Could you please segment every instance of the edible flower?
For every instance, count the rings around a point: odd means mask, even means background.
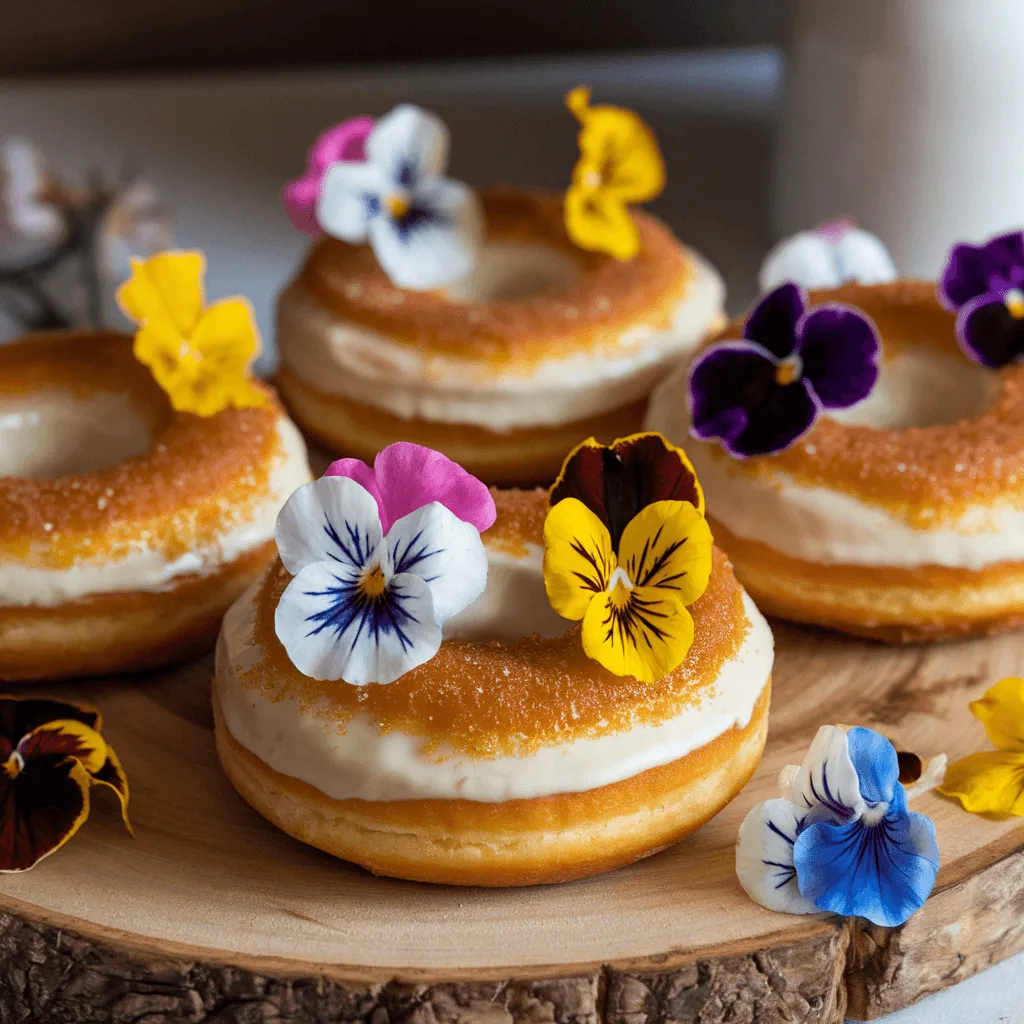
[[[739,459],[783,451],[809,431],[823,409],[844,409],[868,397],[878,378],[879,343],[875,327],[863,313],[851,307],[831,303],[808,309],[806,296],[796,284],[785,283],[762,298],[746,320],[742,340],[725,340],[704,349],[692,363],[688,385],[693,436],[702,440],[719,439],[728,454]]]
[[[967,811],[978,814],[1013,815],[1024,817],[1024,679],[1010,677],[994,685],[982,697],[969,705],[971,711],[982,724],[995,750],[975,753],[950,765],[940,790],[943,794],[958,799]]]
[[[124,824],[131,831],[127,813],[130,787],[118,757],[101,735],[102,722],[100,712],[87,706],[42,698],[4,696],[0,698],[0,847],[0,872],[26,871],[68,842],[89,817],[92,786],[98,785],[113,791],[119,800]]]
[[[475,488],[464,479],[470,475],[432,450],[410,444],[388,454],[372,471],[354,459],[332,465],[332,474],[296,489],[278,516],[275,535],[282,564],[294,576],[282,595],[275,613],[275,631],[294,665],[306,675],[318,679],[342,680],[353,685],[387,684],[434,657],[441,645],[443,623],[473,602],[485,589],[488,563],[477,526],[459,517],[466,514],[478,522],[494,521],[494,502],[482,484]],[[425,502],[405,512],[416,500]]]
[[[665,164],[653,132],[641,118],[631,111],[613,106],[590,106],[590,89],[580,86],[567,93],[566,103],[581,125],[578,135],[579,155],[565,199],[564,216],[567,232],[574,243],[586,250],[607,253],[619,260],[633,259],[640,252],[640,236],[629,210],[629,205],[647,202],[661,193],[665,184]]]
[[[885,928],[901,925],[922,906],[933,887],[940,862],[934,825],[930,818],[907,809],[907,792],[899,781],[898,754],[890,741],[871,729],[824,726],[819,729],[801,766],[784,769],[780,778],[781,797],[757,804],[741,823],[736,850],[736,876],[750,897],[770,910],[799,914],[827,911],[849,917],[859,916]]]
[[[231,406],[245,408],[266,405],[267,397],[249,377],[249,366],[259,351],[259,339],[251,307],[246,299],[236,296],[205,306],[203,282],[205,262],[202,252],[164,252],[144,260],[132,260],[132,277],[117,290],[117,300],[125,313],[139,324],[134,343],[135,357],[150,369],[158,385],[166,392],[174,409],[208,418]]]
[[[969,358],[991,368],[999,368],[1024,358],[1024,232],[1014,232],[993,238],[978,247],[964,242],[953,247],[939,282],[938,295],[944,306],[956,315],[956,335],[962,348]]]
[[[467,185],[441,176],[447,167],[449,135],[441,119],[413,105],[400,105],[378,121],[365,139],[365,162],[334,162],[324,174],[316,217],[324,232],[355,245],[369,241],[380,265],[395,285],[412,290],[431,290],[467,276],[475,263],[483,231],[483,220],[477,197]]]
[[[812,230],[799,232],[779,242],[765,257],[759,272],[759,285],[762,292],[767,292],[788,281],[807,289],[834,288],[849,282],[870,285],[894,281],[898,275],[890,254],[877,236],[857,227],[852,219],[840,218],[822,224]]]
[[[604,447],[591,438],[571,452],[551,492],[552,505],[544,524],[544,580],[551,607],[564,618],[582,622],[583,652],[613,673],[653,683],[682,664],[693,641],[694,625],[687,607],[703,594],[710,578],[712,537],[703,515],[703,495],[686,455],[656,434],[638,434]]]
[[[349,119],[327,129],[318,136],[308,153],[305,172],[301,177],[287,183],[282,190],[282,201],[289,218],[294,227],[306,234],[315,237],[322,233],[316,214],[324,177],[328,169],[336,162],[363,161],[366,156],[366,140],[376,124],[372,117],[361,116]]]
[[[38,148],[25,138],[11,137],[0,143],[0,236],[6,256],[9,249],[59,243],[68,233],[69,225],[65,210],[74,197],[56,176]]]

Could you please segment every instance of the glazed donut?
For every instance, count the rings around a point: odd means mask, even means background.
[[[131,337],[82,332],[30,336],[0,349],[0,679],[7,681],[65,678],[154,667],[210,648],[224,612],[274,555],[273,533],[276,514],[292,489],[310,479],[303,441],[269,393],[266,408],[228,410],[207,419],[174,411],[146,368],[133,358]]]
[[[634,212],[643,247],[638,257],[624,262],[576,248],[564,232],[561,195],[512,190],[482,193],[488,240],[470,278],[437,292],[412,292],[394,286],[379,267],[371,250],[328,238],[316,244],[299,276],[279,298],[277,336],[281,360],[278,382],[283,400],[304,429],[333,450],[366,460],[394,441],[410,437],[441,451],[487,482],[508,486],[551,482],[566,451],[587,436],[609,439],[635,432],[642,421],[648,393],[669,364],[722,324],[722,280],[708,264],[680,245],[666,227],[644,213]]]
[[[615,868],[665,848],[700,827],[738,793],[757,766],[766,739],[773,643],[767,624],[737,582],[724,555],[716,551],[709,588],[691,608],[697,636],[682,666],[653,685],[611,674],[582,654],[579,630],[554,614],[544,590],[541,543],[548,496],[542,491],[494,491],[499,518],[483,536],[490,570],[482,597],[448,623],[439,654],[389,685],[355,686],[306,678],[293,666],[274,631],[274,609],[290,577],[279,562],[228,612],[218,646],[214,698],[217,750],[233,785],[256,810],[295,838],[383,875],[450,884],[496,886],[559,882]]]
[[[921,642],[984,634],[1024,625],[1024,366],[1010,366],[996,373],[968,360],[955,340],[954,315],[941,307],[932,282],[905,280],[881,285],[850,285],[809,294],[812,305],[836,301],[858,308],[873,320],[883,345],[879,381],[868,398],[847,410],[829,413],[792,447],[772,456],[735,460],[714,443],[689,439],[685,368],[668,379],[653,397],[648,423],[679,444],[683,439],[708,495],[708,516],[716,541],[730,554],[738,577],[762,609],[783,617],[889,642]],[[740,323],[733,323],[722,336],[739,337]]]

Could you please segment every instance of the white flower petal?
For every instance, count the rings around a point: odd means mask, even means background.
[[[947,755],[943,753],[931,758],[925,766],[920,778],[914,783],[906,787],[906,798],[908,802],[922,796],[941,785],[944,780],[947,768]]]
[[[795,914],[817,913],[817,908],[799,892],[793,861],[793,848],[801,823],[800,809],[785,799],[774,799],[757,804],[748,814],[740,826],[736,848],[736,873],[741,886],[753,900],[771,910]]]
[[[836,820],[844,821],[861,815],[866,806],[860,792],[858,776],[850,757],[846,733],[839,727],[827,725],[820,727],[799,769],[793,777],[790,789],[782,791],[784,797],[799,807],[810,810],[820,808],[832,813]]]
[[[353,685],[387,684],[436,655],[441,642],[441,629],[436,623],[429,585],[413,574],[390,577],[384,594],[369,602],[358,588],[364,573],[345,565],[320,562],[305,566],[286,587],[275,612],[275,631],[294,665],[307,676],[318,679],[340,679]]]
[[[482,217],[476,196],[467,186],[457,182],[444,180],[435,182],[413,196],[412,215],[404,221],[396,221],[386,216],[375,217],[370,226],[370,239],[380,265],[397,286],[413,290],[430,290],[466,277],[475,265],[482,237]]]
[[[814,232],[805,230],[779,242],[767,255],[760,268],[759,283],[762,292],[768,292],[786,282],[792,281],[806,289],[837,287],[842,281],[836,250],[833,244]]]
[[[130,261],[134,257],[144,259],[173,246],[175,224],[172,214],[163,204],[158,190],[147,181],[138,179],[114,197],[103,218],[99,233],[100,271],[106,280],[118,282],[125,280],[131,273]]]
[[[459,519],[446,507],[438,502],[432,502],[397,520],[388,533],[386,540],[395,574],[415,574],[426,582],[431,591],[436,621],[441,624],[465,608],[483,592],[487,577],[487,556],[477,529]]]
[[[318,223],[327,234],[353,244],[366,242],[369,223],[380,207],[381,197],[387,186],[378,168],[369,164],[357,162],[336,162],[328,169],[323,179],[316,215]]]
[[[24,238],[52,244],[60,240],[67,232],[67,224],[59,209],[41,198],[51,176],[44,157],[29,140],[17,137],[6,140],[0,147],[0,186],[3,216],[14,232]]]
[[[335,476],[322,478],[299,487],[288,499],[278,516],[275,529],[275,538],[281,559],[286,569],[294,575],[310,564],[318,562],[335,563],[362,570],[383,540],[383,536],[377,503],[368,491],[350,477]]]
[[[855,281],[862,284],[876,284],[890,282],[898,278],[897,270],[888,251],[880,239],[871,233],[858,228],[850,228],[843,233],[835,245],[838,272],[843,281]]]
[[[447,128],[437,116],[411,104],[401,104],[379,120],[366,142],[366,161],[375,165],[388,187],[411,191],[427,180],[442,174],[447,164],[449,134]]]

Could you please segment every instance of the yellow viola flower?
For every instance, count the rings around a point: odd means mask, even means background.
[[[548,597],[555,611],[569,620],[582,621],[582,642],[585,653],[614,674],[653,683],[682,664],[693,641],[694,625],[687,607],[699,598],[709,583],[712,560],[712,534],[703,516],[690,501],[662,500],[646,505],[625,525],[616,552],[607,524],[579,499],[570,497],[559,501],[549,512],[544,525],[544,577]]]
[[[998,749],[973,754],[949,766],[939,791],[960,801],[964,808],[973,813],[1024,816],[1024,679],[1010,677],[992,686],[982,698],[970,704],[970,711],[983,723],[990,742]]]
[[[243,298],[228,298],[206,307],[203,286],[205,259],[200,252],[164,252],[145,260],[132,260],[132,276],[118,289],[117,299],[124,312],[139,325],[134,344],[134,356],[150,369],[158,385],[166,392],[175,410],[207,417],[218,413],[229,407],[244,408],[265,405],[267,396],[252,382],[248,367],[259,353],[259,338],[250,304]]]
[[[582,125],[577,138],[580,152],[564,202],[565,224],[570,237],[580,248],[607,253],[622,261],[635,257],[640,250],[640,236],[628,207],[654,199],[663,190],[665,183],[664,161],[653,132],[647,124],[633,112],[615,106],[590,106],[590,89],[578,87],[566,95],[566,104]]]

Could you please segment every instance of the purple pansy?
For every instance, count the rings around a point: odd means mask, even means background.
[[[1024,358],[1024,233],[1016,232],[996,237],[979,246],[963,243],[953,247],[939,283],[938,294],[946,308],[957,313],[956,332],[961,346],[969,358],[991,368],[999,368]]]
[[[748,317],[741,340],[728,340],[709,347],[692,363],[689,384],[693,436],[702,440],[719,439],[730,455],[739,459],[783,451],[810,430],[821,410],[847,408],[868,397],[878,377],[879,340],[873,324],[861,311],[838,304],[825,304],[808,310],[805,294],[790,281],[764,296]]]
[[[330,127],[319,135],[308,153],[306,169],[302,177],[287,183],[282,190],[282,201],[292,225],[304,233],[315,237],[323,233],[315,215],[325,173],[336,162],[365,161],[365,144],[375,125],[375,120],[367,116],[359,116]]]

